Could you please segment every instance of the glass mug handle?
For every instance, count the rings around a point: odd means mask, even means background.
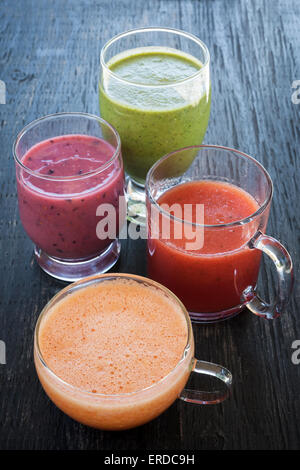
[[[246,305],[251,312],[266,319],[275,319],[282,313],[288,301],[293,285],[293,266],[291,258],[287,250],[277,240],[258,231],[254,237],[250,240],[249,245],[251,249],[258,249],[269,256],[275,264],[278,278],[277,287],[277,292],[276,297],[272,303],[268,303],[261,299],[250,285],[243,293],[243,300],[248,301]]]
[[[192,366],[192,373],[208,375],[212,376],[222,381],[225,385],[222,390],[208,391],[203,391],[188,389],[184,389],[181,393],[179,397],[182,400],[189,403],[198,404],[217,404],[225,400],[229,396],[231,388],[232,382],[232,376],[231,372],[224,367],[217,364],[212,363],[193,359]]]

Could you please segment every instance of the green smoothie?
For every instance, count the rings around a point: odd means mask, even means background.
[[[140,184],[144,184],[146,175],[150,167],[162,156],[172,151],[182,147],[201,144],[207,127],[210,109],[210,86],[208,72],[202,68],[202,64],[194,57],[174,49],[149,47],[130,50],[113,57],[107,64],[111,73],[104,71],[100,81],[100,107],[102,117],[113,125],[120,134],[122,145],[122,153],[126,171],[134,181]]]

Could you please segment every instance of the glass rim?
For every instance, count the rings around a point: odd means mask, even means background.
[[[208,48],[205,43],[193,34],[176,28],[158,27],[145,27],[143,28],[136,28],[125,31],[114,36],[105,43],[100,52],[100,63],[102,67],[106,72],[117,80],[128,85],[146,88],[158,88],[173,87],[179,84],[185,83],[201,75],[209,66],[210,60],[210,56]],[[162,32],[175,34],[190,39],[199,46],[200,46],[204,53],[205,59],[201,67],[197,72],[186,78],[169,83],[161,84],[144,84],[124,79],[112,71],[107,65],[104,56],[108,48],[113,44],[124,37],[139,33],[144,33],[147,32]]]
[[[101,117],[89,113],[79,112],[58,112],[60,113],[49,114],[36,119],[25,126],[18,134],[13,143],[12,149],[15,163],[28,173],[38,178],[53,181],[75,181],[87,178],[96,175],[109,167],[121,153],[121,139],[116,129],[109,123]],[[20,160],[16,153],[17,147],[24,135],[30,130],[44,121],[59,118],[63,118],[76,117],[87,118],[96,122],[96,120],[110,129],[116,138],[117,142],[117,146],[113,154],[108,161],[104,163],[98,168],[79,175],[67,176],[57,176],[40,174],[38,171],[30,169]],[[62,135],[58,135],[53,137],[54,139]],[[68,135],[77,135],[75,134],[65,134]],[[88,136],[90,134],[82,134]]]
[[[146,188],[146,194],[149,199],[151,204],[155,206],[161,214],[170,219],[177,222],[199,228],[216,229],[221,229],[241,226],[251,222],[264,212],[272,199],[273,191],[273,185],[272,180],[269,174],[262,164],[257,161],[256,159],[245,153],[236,149],[224,146],[203,144],[203,145],[189,146],[178,149],[165,155],[158,160],[149,170],[146,177],[145,190]],[[201,224],[192,222],[179,218],[164,210],[152,196],[149,189],[151,177],[154,171],[161,163],[174,155],[186,150],[191,150],[193,149],[207,149],[224,150],[229,151],[235,154],[239,157],[243,157],[244,159],[249,160],[259,168],[265,176],[268,183],[268,193],[264,201],[255,212],[244,218],[233,222],[218,224]]]
[[[153,389],[170,378],[186,358],[191,347],[193,336],[191,322],[188,312],[183,304],[172,291],[155,281],[146,277],[132,274],[122,273],[107,273],[90,276],[70,284],[61,290],[49,300],[40,313],[35,326],[34,335],[34,350],[37,354],[38,359],[46,370],[62,385],[72,390],[94,398],[100,397],[104,399],[115,399],[129,398]],[[47,364],[42,354],[39,343],[39,331],[41,323],[44,317],[54,304],[58,301],[61,296],[63,297],[66,292],[75,288],[75,290],[80,289],[81,284],[83,289],[84,288],[98,282],[97,280],[101,281],[119,279],[130,279],[131,280],[155,287],[162,291],[176,303],[180,308],[184,315],[187,327],[187,341],[183,351],[181,357],[177,363],[168,374],[153,384],[142,389],[131,392],[116,394],[93,393],[82,389],[69,383],[57,375]],[[87,282],[87,286],[83,285]]]

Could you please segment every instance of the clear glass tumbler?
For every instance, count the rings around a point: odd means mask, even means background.
[[[175,295],[167,289],[154,281],[140,276],[125,274],[107,274],[90,277],[70,285],[61,291],[51,299],[41,312],[36,325],[34,337],[34,357],[37,373],[44,390],[50,398],[61,410],[74,419],[88,426],[108,430],[120,430],[132,428],[148,422],[162,413],[178,398],[186,402],[203,405],[220,403],[229,396],[232,383],[232,375],[225,367],[211,363],[195,359],[194,354],[194,340],[192,327],[188,313],[183,305]],[[103,282],[113,282],[121,279],[136,283],[158,291],[159,295],[166,296],[169,301],[175,304],[175,308],[180,310],[185,320],[187,335],[187,340],[181,358],[174,368],[164,377],[147,388],[128,393],[114,394],[92,393],[81,389],[66,382],[51,369],[43,357],[40,346],[40,334],[44,322],[54,306],[61,302],[67,296]],[[191,374],[200,374],[208,375],[220,380],[220,387],[208,392],[184,388]],[[70,361],[70,357],[66,357],[66,361]],[[136,360],[138,366],[139,362],[137,355]]]
[[[208,123],[210,110],[210,56],[206,45],[194,35],[176,29],[151,27],[128,31],[109,40],[102,49],[100,60],[101,64],[99,86],[101,116],[113,125],[119,133],[122,141],[122,151],[127,178],[128,218],[141,224],[145,223],[145,194],[144,190],[146,175],[151,166],[163,155],[179,148],[189,145],[198,145],[202,143]]]
[[[260,163],[253,158],[237,150],[219,146],[203,145],[178,150],[160,159],[149,171],[146,184],[148,219],[148,273],[150,277],[166,286],[177,295],[189,311],[192,320],[200,322],[211,322],[230,318],[246,307],[254,313],[265,318],[275,318],[283,311],[289,298],[293,282],[292,260],[284,247],[275,239],[265,234],[273,191],[273,186],[270,176]],[[170,210],[166,210],[158,203],[163,194],[180,184],[203,181],[228,183],[248,193],[255,203],[255,212],[242,219],[227,223],[204,224],[204,218],[195,223],[194,217],[182,215],[177,216]],[[268,303],[259,298],[256,288],[262,251],[266,253],[275,264],[278,278],[277,295],[273,302]],[[204,213],[211,208],[204,205]],[[223,206],[218,209],[222,215]],[[228,195],[228,205],[232,204]]]
[[[34,244],[35,256],[41,268],[55,278],[66,281],[74,281],[92,274],[105,272],[113,266],[119,258],[120,248],[118,234],[126,216],[125,205],[125,185],[119,135],[108,123],[99,117],[83,113],[61,113],[43,117],[26,126],[18,135],[13,147],[13,153],[15,161],[19,208],[20,217],[25,231]],[[106,215],[101,209],[104,203],[110,205],[113,210],[113,222],[107,234],[100,234],[99,225]],[[95,156],[99,155],[100,163]]]

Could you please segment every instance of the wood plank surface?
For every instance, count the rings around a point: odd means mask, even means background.
[[[211,117],[205,139],[206,143],[233,146],[257,158],[269,171],[274,183],[274,197],[267,231],[287,246],[294,259],[296,274],[299,278],[299,165],[299,127],[300,105],[292,102],[292,82],[300,79],[300,1],[294,0],[137,0],[1,0],[0,5],[0,78],[7,86],[6,104],[0,104],[0,257],[0,340],[5,341],[7,349],[7,364],[0,366],[0,449],[185,449],[295,449],[300,447],[300,365],[294,365],[291,360],[293,340],[300,340],[299,287],[297,283],[287,311],[276,321],[265,321],[246,312],[229,321],[213,325],[194,325],[197,357],[226,365],[234,374],[234,386],[231,398],[219,406],[195,406],[178,401],[160,417],[141,428],[120,433],[100,432],[76,423],[57,409],[44,394],[36,376],[32,358],[34,326],[42,307],[63,286],[42,273],[33,258],[32,245],[21,225],[18,213],[12,145],[14,138],[24,125],[43,115],[63,111],[83,111],[99,114],[97,88],[100,49],[111,36],[134,27],[156,25],[180,28],[195,34],[206,43],[211,53],[212,99]],[[145,241],[123,241],[121,259],[116,270],[146,275]],[[275,274],[269,262],[264,261],[261,270],[259,289],[263,297],[274,296]]]

